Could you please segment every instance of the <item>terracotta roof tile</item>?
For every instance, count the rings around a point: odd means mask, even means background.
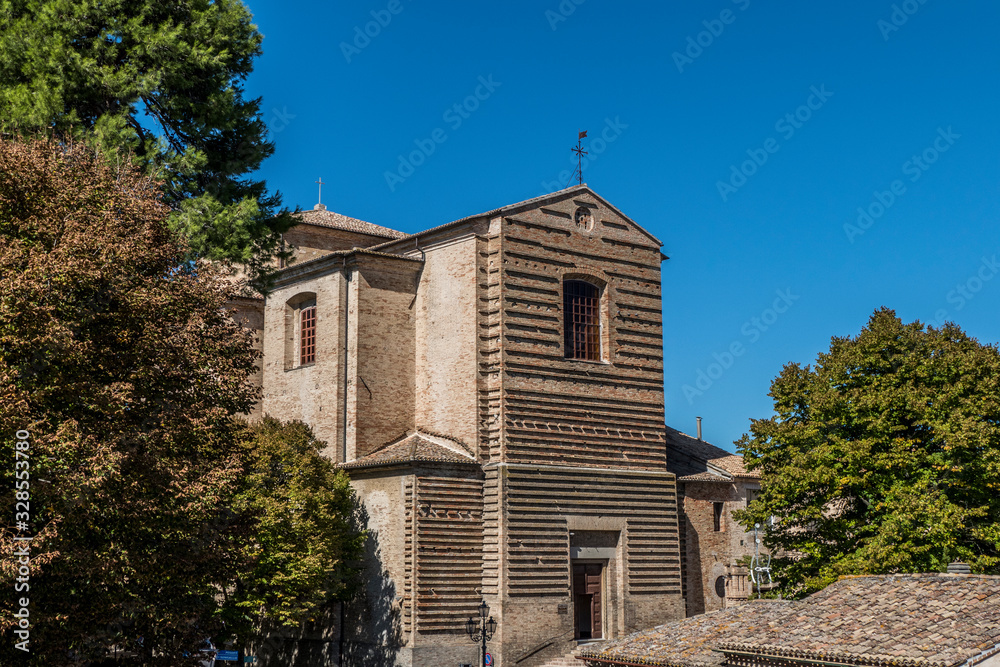
[[[780,600],[758,600],[739,606],[695,616],[659,626],[651,630],[630,635],[620,640],[600,645],[591,650],[582,652],[581,657],[589,664],[602,665],[612,661],[638,663],[645,665],[676,667],[696,667],[722,665],[724,657],[721,653],[711,650],[720,642],[732,636],[740,636],[781,616],[791,608],[794,603]]]
[[[750,472],[745,468],[742,455],[730,454],[719,458],[710,459],[710,463],[721,468],[735,476],[742,477],[748,477],[759,478],[758,472]]]
[[[407,234],[392,229],[350,217],[331,211],[323,209],[313,209],[300,212],[297,216],[303,223],[344,230],[390,239],[404,238]]]
[[[895,664],[946,667],[963,663],[983,652],[1000,650],[1000,576],[928,574],[846,577],[804,600],[781,624],[756,630],[741,637],[732,637],[719,645],[722,650],[790,656],[861,665]]]
[[[433,462],[477,464],[473,456],[458,442],[439,436],[417,432],[405,436],[383,446],[374,452],[358,459],[341,464],[337,467],[345,469],[355,469],[415,462]]]
[[[537,205],[547,201],[568,195],[575,195],[587,193],[598,199],[624,219],[635,225],[638,231],[642,233],[661,247],[663,243],[605,199],[592,190],[586,183],[568,187],[561,190],[535,197],[481,213],[468,216],[434,227],[423,230],[403,237],[418,237],[437,232],[475,220],[496,215],[503,215]],[[375,247],[390,246],[394,242],[390,241]]]
[[[711,472],[703,472],[699,473],[677,477],[678,481],[689,482],[707,482],[732,483],[732,478],[729,476],[724,476]]]
[[[796,660],[852,665],[908,667],[955,667],[972,660],[972,665],[1000,652],[1000,576],[971,575],[911,574],[901,575],[846,577],[802,601],[755,601],[748,604],[674,622],[603,645],[583,654],[589,665],[610,665],[619,662],[676,667],[697,667],[723,664],[725,653],[741,655],[740,664],[769,664],[767,656]]]
[[[668,468],[680,477],[689,476],[707,472],[712,468],[736,477],[759,479],[759,473],[746,470],[741,456],[732,453],[667,426],[666,433]]]

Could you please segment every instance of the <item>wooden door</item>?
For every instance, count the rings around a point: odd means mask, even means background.
[[[603,565],[599,563],[582,563],[573,565],[573,587],[575,618],[575,635],[577,639],[594,639],[603,637],[602,624],[602,595]]]

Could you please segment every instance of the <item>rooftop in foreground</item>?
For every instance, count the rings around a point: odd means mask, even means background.
[[[730,636],[743,636],[748,631],[764,625],[773,619],[783,616],[795,603],[782,600],[756,600],[743,605],[691,617],[662,625],[650,630],[630,635],[621,640],[596,646],[592,651],[585,651],[581,657],[594,664],[632,664],[675,667],[714,667],[723,664],[724,655],[712,649],[719,643]]]
[[[604,645],[580,656],[592,665],[656,665],[674,667],[699,667],[737,663],[741,665],[807,664],[912,667],[951,667],[977,664],[1000,653],[1000,576],[937,574],[911,574],[847,577],[800,601],[758,601],[664,625]]]

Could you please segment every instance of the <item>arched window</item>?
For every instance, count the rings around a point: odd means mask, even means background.
[[[315,363],[316,359],[316,305],[311,305],[301,309],[300,318],[300,359],[299,364],[302,365]]]
[[[600,289],[591,283],[579,280],[566,280],[564,284],[564,310],[565,358],[598,361],[601,357]]]

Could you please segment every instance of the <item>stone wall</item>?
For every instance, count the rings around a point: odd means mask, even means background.
[[[462,662],[477,664],[476,648],[466,636],[465,619],[475,615],[481,598],[482,548],[482,472],[476,465],[425,465],[351,470],[352,484],[363,502],[363,520],[372,534],[365,558],[365,589],[360,597],[348,605],[345,641],[353,657],[344,664],[372,667],[399,665],[457,665]]]
[[[257,370],[251,380],[262,398],[264,369],[263,348],[264,318],[264,299],[238,298],[232,300],[228,305],[232,310],[234,319],[244,327],[254,333],[254,349],[262,354],[256,363]],[[253,409],[244,416],[254,421],[263,415],[262,400],[258,400]]]
[[[344,304],[346,285],[343,271],[334,265],[324,271],[306,275],[300,280],[279,282],[266,302],[264,316],[263,413],[284,420],[301,420],[311,426],[317,438],[326,442],[325,455],[336,461],[343,461],[342,435],[344,388],[343,372]],[[294,346],[295,342],[287,340],[295,325],[287,303],[309,293],[315,296],[317,311],[317,340],[316,361],[312,365],[289,368],[286,362],[286,341]]]
[[[681,500],[683,509],[685,562],[685,594],[688,616],[721,609],[726,606],[725,596],[718,595],[717,586],[720,577],[725,581],[733,566],[742,558],[753,554],[753,535],[745,531],[732,517],[732,511],[746,508],[748,483],[737,480],[733,482],[684,482]],[[717,501],[723,503],[722,530],[715,531],[714,505]],[[757,483],[750,483],[751,487],[758,488]]]

